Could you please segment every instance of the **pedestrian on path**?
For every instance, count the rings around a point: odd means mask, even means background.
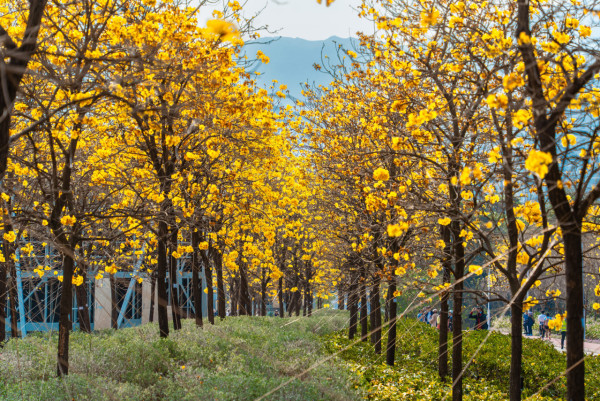
[[[533,316],[533,311],[529,311],[524,314],[524,325],[525,335],[528,336],[532,336],[532,328],[534,323]]]
[[[567,327],[566,314],[566,310],[562,317],[561,336],[561,350],[565,349],[564,348],[564,345],[567,332]]]
[[[438,313],[437,309],[433,309],[432,313],[429,319],[429,324],[434,328],[438,328]]]
[[[543,312],[538,316],[539,330],[540,338],[544,340],[545,334],[546,329],[545,331],[546,320],[548,319],[546,315],[545,316],[545,311],[541,311]]]

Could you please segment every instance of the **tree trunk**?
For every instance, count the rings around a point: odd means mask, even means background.
[[[462,240],[460,236],[460,226],[457,221],[453,231],[455,262],[455,282],[453,290],[453,305],[454,309],[453,316],[453,333],[452,356],[452,377],[453,381],[452,392],[452,397],[453,401],[461,401],[463,397],[462,376],[462,309],[464,281],[462,281],[465,269],[464,254],[464,248]]]
[[[394,275],[389,280],[388,290],[389,316],[389,322],[388,339],[386,353],[386,363],[390,366],[394,366],[395,362],[396,337],[397,335],[397,308],[396,297],[393,295],[396,290],[396,280]]]
[[[230,288],[231,308],[231,316],[237,316],[238,305],[239,293],[237,281],[238,281],[235,275],[231,282]]]
[[[116,278],[111,274],[109,280],[110,285],[111,305],[111,329],[118,329],[118,324],[117,326],[119,312],[118,308],[117,297],[117,289]]]
[[[198,253],[200,252],[199,247],[199,232],[193,229],[191,237],[191,244],[193,248],[192,259],[192,293],[194,304],[194,312],[195,323],[197,327],[203,327],[202,304],[202,281],[200,276],[201,272],[199,257]]]
[[[357,332],[358,320],[358,286],[357,282],[358,278],[356,274],[351,274],[351,281],[349,289],[348,300],[350,313],[349,332],[349,339],[353,339]]]
[[[511,306],[511,355],[510,376],[509,393],[511,401],[521,401],[522,349],[523,351],[523,341],[522,324],[523,320],[522,313],[522,299],[514,300]]]
[[[7,276],[6,263],[0,263],[0,348],[3,347],[4,343],[6,340],[6,326],[7,312],[6,308],[7,304]],[[5,260],[9,260],[5,256]]]
[[[178,275],[177,266],[177,258],[173,257],[173,253],[177,248],[177,243],[178,229],[173,227],[172,228],[169,243],[169,278],[171,291],[170,295],[173,326],[174,330],[181,330],[181,310],[179,300]]]
[[[585,380],[583,313],[584,309],[583,300],[583,266],[582,253],[581,224],[568,231],[563,228],[563,233],[565,252],[567,299],[567,333],[566,337],[567,343],[567,399],[575,401],[585,400]]]
[[[360,301],[361,305],[360,310],[361,336],[361,341],[367,341],[368,337],[368,317],[367,296],[364,267],[361,270],[361,275],[359,287],[360,287]]]
[[[212,271],[209,258],[205,251],[201,251],[201,255],[203,262],[205,274],[207,293],[207,317],[210,324],[214,325],[214,292],[212,275]]]
[[[217,303],[218,313],[221,320],[225,319],[226,313],[226,309],[225,288],[223,276],[222,261],[222,256],[219,250],[213,248],[212,252],[214,264],[215,269],[217,277]]]
[[[266,295],[266,291],[267,283],[265,282],[265,278],[263,278],[263,282],[261,284],[261,288],[260,309],[260,316],[264,316],[263,317],[267,315],[266,306],[266,300],[267,296]]]
[[[445,291],[441,294],[439,340],[438,353],[438,374],[443,382],[448,376],[448,317],[449,308],[448,306],[449,292]],[[444,284],[449,283],[450,281],[452,258],[451,240],[450,229],[446,226],[441,226],[441,237],[445,244],[443,260],[442,259],[443,272],[442,279]]]
[[[167,296],[167,283],[166,279],[167,267],[167,240],[168,230],[167,223],[162,219],[160,219],[158,225],[157,268],[157,311],[159,327],[160,337],[165,339],[169,334],[168,315],[167,310],[168,305]]]
[[[343,290],[343,286],[340,284],[338,287],[338,309],[340,310],[344,310],[345,308],[345,295]]]
[[[11,118],[18,88],[27,69],[28,64],[37,46],[37,40],[47,0],[29,0],[29,10],[27,23],[20,47],[13,43],[9,44],[13,39],[3,40],[5,49],[5,55],[10,56],[10,61],[4,67],[2,79],[2,94],[0,97],[0,129],[0,179],[4,177],[6,170],[9,151],[9,146],[11,123]]]
[[[76,287],[76,294],[78,314],[79,325],[80,331],[87,333],[91,333],[91,324],[90,319],[88,299],[87,292],[87,275],[84,270],[80,273],[83,277],[83,284]]]
[[[239,289],[240,293],[239,312],[239,316],[245,315],[249,315],[251,312],[251,307],[248,290],[248,283],[246,273],[246,267],[242,264],[240,264],[239,272],[240,274],[240,285]]]
[[[278,280],[278,294],[279,310],[279,314],[280,318],[283,318],[285,312],[283,300],[283,279],[281,276]]]
[[[74,262],[70,254],[72,254],[72,247],[69,247],[68,251],[63,254],[63,278],[61,292],[59,326],[59,334],[57,356],[57,376],[68,375],[69,369],[69,337],[72,326],[72,303],[73,299],[72,286],[72,282],[74,266]],[[63,247],[68,244],[63,243]]]
[[[371,313],[370,317],[371,325],[371,342],[374,346],[375,354],[381,354],[381,337],[382,333],[381,326],[381,310],[379,288],[380,290],[380,279],[378,276],[374,278],[374,282],[371,288],[370,296],[371,308]]]
[[[18,299],[17,286],[16,268],[14,260],[13,261],[11,257],[10,261],[7,259],[10,270],[9,292],[10,302],[11,324],[11,338],[17,338],[21,336],[18,329],[18,320],[17,303]]]
[[[149,321],[150,323],[154,322],[155,297],[156,289],[156,277],[155,273],[152,273],[150,280],[151,280],[150,300]]]

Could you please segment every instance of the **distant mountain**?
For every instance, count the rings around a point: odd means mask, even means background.
[[[278,80],[277,87],[282,84],[287,85],[289,93],[292,97],[301,98],[301,83],[307,82],[318,85],[328,85],[333,79],[324,71],[316,71],[313,67],[315,63],[321,65],[328,65],[330,59],[332,64],[337,64],[337,50],[340,45],[346,49],[351,50],[358,40],[351,38],[332,37],[322,41],[311,41],[298,38],[281,37],[279,38],[265,38],[255,42],[250,42],[244,47],[249,58],[254,57],[259,50],[271,59],[268,64],[261,63],[256,65],[253,70],[261,73],[257,78],[259,85],[267,88],[272,84],[272,80]]]

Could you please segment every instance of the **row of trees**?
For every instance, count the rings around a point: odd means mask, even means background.
[[[568,399],[584,400],[583,326],[583,260],[596,252],[598,180],[598,91],[593,87],[600,64],[591,34],[595,23],[594,4],[529,2],[472,3],[441,1],[364,0],[360,13],[378,26],[376,35],[362,35],[356,49],[340,49],[334,82],[327,88],[306,88],[307,99],[294,109],[277,107],[284,88],[272,88],[276,96],[258,88],[242,66],[240,34],[257,35],[239,13],[241,5],[233,0],[205,26],[198,23],[198,12],[211,2],[83,1],[65,4],[54,2],[9,3],[0,22],[3,54],[0,171],[2,175],[3,259],[0,280],[0,313],[5,314],[7,291],[15,300],[16,258],[37,252],[31,242],[48,241],[60,253],[61,265],[46,264],[33,270],[40,276],[57,275],[62,281],[61,311],[71,311],[73,295],[86,298],[82,283],[124,270],[153,283],[160,336],[169,336],[168,304],[175,331],[181,327],[182,310],[174,286],[178,259],[191,255],[195,311],[200,311],[202,280],[206,280],[209,322],[214,323],[214,308],[223,319],[229,303],[230,314],[266,313],[267,300],[277,298],[281,313],[311,314],[315,296],[321,305],[336,291],[339,305],[350,309],[350,338],[357,334],[360,316],[361,340],[370,337],[377,352],[382,352],[383,326],[388,329],[387,362],[394,365],[398,295],[417,294],[404,315],[433,297],[440,301],[439,375],[452,378],[453,400],[462,400],[462,310],[467,296],[482,302],[504,301],[512,315],[510,399],[521,399],[522,312],[547,299],[566,298]],[[68,346],[72,315],[60,313],[57,374],[68,374]],[[449,373],[447,324],[449,305],[453,305],[452,369]],[[490,288],[484,293],[465,284],[486,270]],[[237,21],[239,31],[224,19]],[[14,309],[12,333],[17,331]]]
[[[302,134],[311,138],[307,152],[324,184],[332,189],[321,211],[341,229],[336,234],[345,258],[344,276],[351,314],[350,337],[356,332],[357,306],[360,301],[363,340],[367,336],[366,295],[369,291],[372,310],[379,311],[380,289],[385,282],[388,296],[416,288],[422,298],[440,297],[439,375],[448,376],[447,323],[449,300],[453,306],[452,367],[453,400],[462,400],[463,359],[462,354],[462,307],[469,293],[479,302],[504,301],[511,314],[511,349],[510,400],[521,400],[522,313],[541,301],[566,299],[568,399],[584,400],[585,378],[583,342],[584,286],[584,257],[592,261],[597,250],[598,148],[598,91],[595,87],[600,60],[592,32],[597,22],[594,3],[551,3],[531,1],[473,3],[440,1],[363,1],[360,15],[373,21],[378,30],[372,35],[362,35],[356,49],[339,49],[339,64],[331,67],[335,80],[329,87],[309,90],[306,105],[300,104]],[[393,364],[396,313],[393,296],[386,297],[389,305],[388,363]],[[377,352],[381,351],[381,325],[377,312],[371,316],[372,340]],[[487,270],[490,290],[483,292],[464,284]],[[596,287],[595,296],[600,295],[596,272],[587,272]],[[588,300],[588,307],[599,304]]]
[[[130,272],[135,279],[152,281],[151,320],[157,319],[161,338],[169,335],[168,305],[171,309],[173,330],[181,328],[182,310],[176,286],[178,259],[190,257],[196,324],[202,326],[202,281],[206,279],[208,320],[214,324],[214,310],[224,319],[228,302],[231,315],[266,314],[266,303],[278,295],[280,307],[287,303],[289,311],[311,313],[313,293],[324,295],[331,264],[323,255],[325,246],[310,214],[315,207],[315,190],[300,157],[293,152],[293,140],[282,122],[290,110],[279,110],[277,101],[257,86],[243,67],[241,35],[255,36],[247,20],[239,16],[240,4],[232,1],[205,26],[199,24],[199,13],[212,2],[98,1],[30,3],[29,8],[17,1],[7,4],[5,13],[12,18],[3,31],[4,79],[15,85],[16,98],[6,98],[4,122],[10,125],[10,154],[2,180],[3,258],[0,280],[0,320],[5,320],[7,295],[16,300],[16,261],[22,257],[34,257],[42,241],[50,244],[60,256],[60,262],[30,267],[39,277],[56,276],[61,282],[57,375],[68,375],[73,293],[79,301],[87,298],[84,284],[91,278],[113,277],[118,271]],[[82,331],[91,329],[86,302],[78,302]],[[18,333],[15,302],[11,302],[12,336]],[[15,45],[12,38],[24,37],[22,45]],[[11,68],[14,58],[25,64]],[[19,68],[19,80],[9,75]],[[0,325],[0,337],[5,338],[4,325]],[[224,20],[237,20],[238,27]],[[216,288],[217,305],[212,305]]]

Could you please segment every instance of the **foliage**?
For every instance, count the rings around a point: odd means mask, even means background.
[[[591,320],[591,319],[587,321],[586,330],[586,338],[596,340],[600,340],[600,321],[596,320]]]
[[[430,327],[412,319],[401,319],[398,324],[399,335],[396,354],[397,362],[394,368],[385,365],[384,357],[375,355],[370,344],[348,340],[345,333],[338,332],[326,337],[325,342],[327,349],[331,352],[337,352],[355,374],[354,380],[357,386],[364,389],[369,395],[369,399],[382,400],[419,400],[423,399],[442,400],[451,390],[451,383],[440,381],[437,370],[438,332]],[[465,366],[473,355],[473,360],[465,372],[465,400],[502,400],[507,398],[507,394],[510,364],[510,337],[499,333],[484,331],[465,331],[463,361]],[[523,356],[524,398],[540,392],[539,398],[529,398],[551,400],[563,397],[566,390],[566,381],[563,375],[566,365],[564,355],[546,342],[536,339],[524,340]],[[589,399],[594,399],[600,395],[600,379],[592,372],[597,372],[600,367],[600,356],[590,356],[586,361],[586,389]]]
[[[492,327],[497,330],[502,331],[510,330],[511,326],[510,317],[505,315],[501,316],[495,317],[492,320]]]
[[[54,370],[55,341],[48,341],[48,336],[30,336],[25,339],[9,341],[1,354],[0,375],[0,395],[3,400],[40,400],[47,401],[63,399],[90,400],[254,400],[288,380],[292,380],[268,399],[295,400],[323,399],[336,400],[358,399],[356,392],[348,387],[349,375],[337,362],[326,362],[305,374],[299,375],[317,361],[324,359],[326,355],[317,337],[343,328],[347,320],[346,314],[321,310],[309,319],[252,318],[244,317],[229,319],[203,329],[196,328],[191,321],[185,321],[182,330],[175,332],[167,339],[160,339],[155,324],[120,330],[107,330],[91,335],[75,332],[72,337],[71,375],[61,380],[52,377]]]

